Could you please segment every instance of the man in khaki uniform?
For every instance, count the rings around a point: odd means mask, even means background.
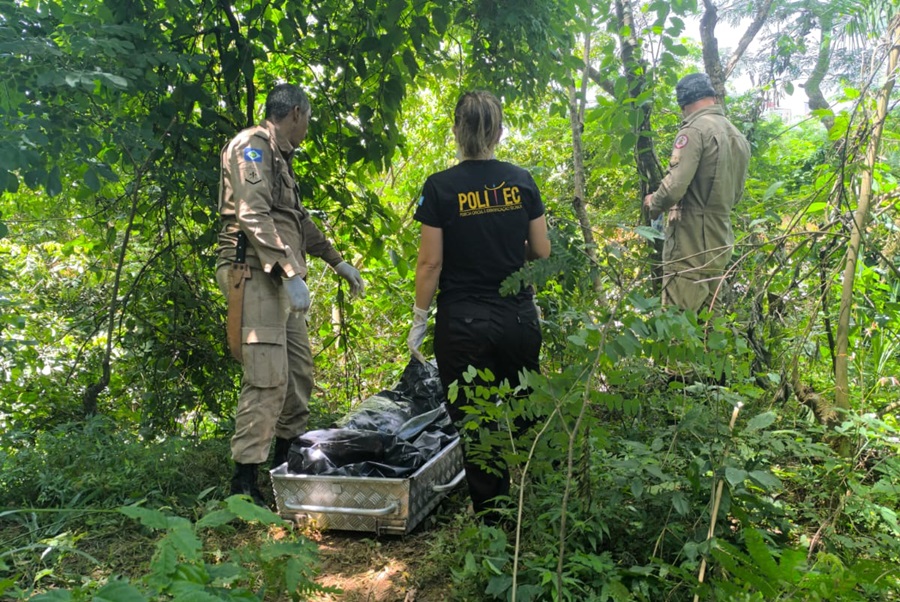
[[[307,430],[308,404],[313,385],[313,364],[305,316],[311,302],[307,285],[306,254],[322,258],[349,284],[352,296],[364,293],[364,283],[358,271],[344,260],[311,219],[302,205],[292,166],[293,152],[306,137],[311,111],[309,100],[301,89],[288,83],[275,86],[266,99],[265,118],[260,125],[243,130],[225,146],[221,154],[219,209],[222,225],[219,237],[216,279],[229,301],[229,344],[233,355],[243,364],[243,378],[231,447],[235,468],[231,484],[231,494],[246,494],[263,503],[257,484],[258,466],[266,461],[274,435],[276,466],[286,460],[291,439]]]
[[[741,197],[746,179],[750,153],[749,142],[726,118],[722,107],[716,103],[714,90],[707,74],[695,73],[684,77],[676,84],[676,94],[684,119],[675,141],[668,172],[657,190],[644,198],[644,205],[654,219],[668,210],[668,221],[663,252],[663,303],[697,311],[704,307],[712,308],[726,267],[731,256],[734,242],[730,213]]]

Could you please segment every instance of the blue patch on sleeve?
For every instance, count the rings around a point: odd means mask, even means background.
[[[418,205],[421,206],[423,205],[424,199],[424,195],[421,195],[418,201]]]
[[[261,162],[263,157],[263,150],[250,147],[244,149],[244,160],[252,162]]]

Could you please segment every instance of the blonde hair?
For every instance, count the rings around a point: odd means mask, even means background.
[[[466,159],[487,158],[492,155],[493,149],[499,140],[502,130],[502,107],[496,96],[486,91],[465,92],[457,103],[454,113],[454,133],[462,158]]]

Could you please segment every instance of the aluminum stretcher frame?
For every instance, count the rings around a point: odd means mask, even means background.
[[[315,520],[319,528],[326,529],[373,532],[377,534],[407,534],[413,530],[465,476],[461,439],[456,438],[408,478],[395,478],[311,475],[289,473],[287,462],[270,471],[278,513],[284,518],[295,519],[305,516]]]

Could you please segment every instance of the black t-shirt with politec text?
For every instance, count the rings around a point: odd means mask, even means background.
[[[530,221],[544,214],[544,208],[538,188],[528,171],[509,163],[492,159],[488,160],[466,160],[448,169],[431,175],[426,180],[414,218],[425,225],[443,229],[443,263],[440,277],[438,302],[443,303],[476,297],[487,300],[500,299],[499,289],[503,281],[525,264],[525,247]]]

